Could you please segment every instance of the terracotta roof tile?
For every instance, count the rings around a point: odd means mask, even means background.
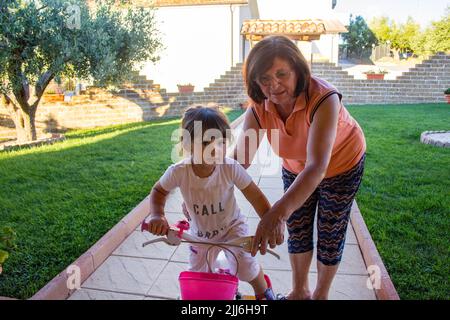
[[[247,1],[243,0],[130,0],[130,2],[138,6],[147,6],[154,5],[155,7],[174,6],[209,5],[237,4],[248,4],[248,0]]]
[[[247,36],[247,38],[251,38],[253,36],[263,36],[281,34],[293,37],[305,38],[310,40],[317,39],[322,34],[347,32],[347,29],[337,20],[324,20],[320,19],[306,20],[266,20],[252,19],[244,21],[241,30],[241,34]]]

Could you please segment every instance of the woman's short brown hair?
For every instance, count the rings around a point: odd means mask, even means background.
[[[298,79],[295,91],[295,96],[299,96],[301,92],[307,88],[311,75],[308,63],[294,42],[284,36],[270,36],[258,42],[251,50],[245,62],[243,73],[248,95],[255,103],[261,103],[266,98],[256,80],[268,70],[272,67],[275,58],[279,58],[288,62],[296,74]]]

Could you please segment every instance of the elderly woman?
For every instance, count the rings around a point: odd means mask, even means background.
[[[271,145],[278,144],[278,150],[273,149],[282,159],[282,177],[285,193],[263,217],[258,226],[252,254],[255,255],[258,250],[264,255],[269,244],[272,248],[282,243],[285,225],[289,232],[288,249],[292,270],[292,291],[284,299],[327,299],[330,287],[341,260],[352,203],[362,179],[366,147],[364,135],[360,127],[341,102],[342,95],[331,84],[310,74],[309,66],[296,45],[284,36],[272,36],[262,40],[253,47],[245,63],[244,76],[248,95],[252,102],[246,112],[243,127],[244,132],[250,129],[258,131],[258,147],[263,137],[263,129],[267,129],[267,138]],[[313,226],[316,210],[318,235],[317,248],[317,268],[318,276],[315,290],[311,293],[308,281],[308,274],[313,255]],[[256,151],[248,148],[248,143],[241,134],[233,155],[246,169],[250,166]],[[272,137],[272,129],[278,129],[278,135]]]

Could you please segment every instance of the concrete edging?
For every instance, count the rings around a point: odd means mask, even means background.
[[[355,233],[366,267],[373,265],[378,266],[380,270],[380,289],[373,289],[378,300],[401,300],[395,288],[384,264],[375,245],[367,227],[362,216],[356,201],[354,201],[351,212],[351,223]]]
[[[80,283],[82,284],[138,226],[148,215],[149,210],[148,196],[143,200],[129,213],[123,218],[90,248],[69,266],[56,276],[35,294],[29,299],[34,300],[64,300],[71,296],[77,289],[69,289],[68,282],[72,280],[68,278],[74,273],[72,269],[68,270],[72,266],[78,266],[80,271],[81,278]],[[230,124],[231,129],[235,129],[244,119],[244,113]]]

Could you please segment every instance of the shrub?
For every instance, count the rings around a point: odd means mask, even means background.
[[[9,253],[17,247],[15,243],[16,238],[16,234],[14,231],[11,227],[2,227],[0,230],[0,275],[2,272],[2,266],[9,257]]]

